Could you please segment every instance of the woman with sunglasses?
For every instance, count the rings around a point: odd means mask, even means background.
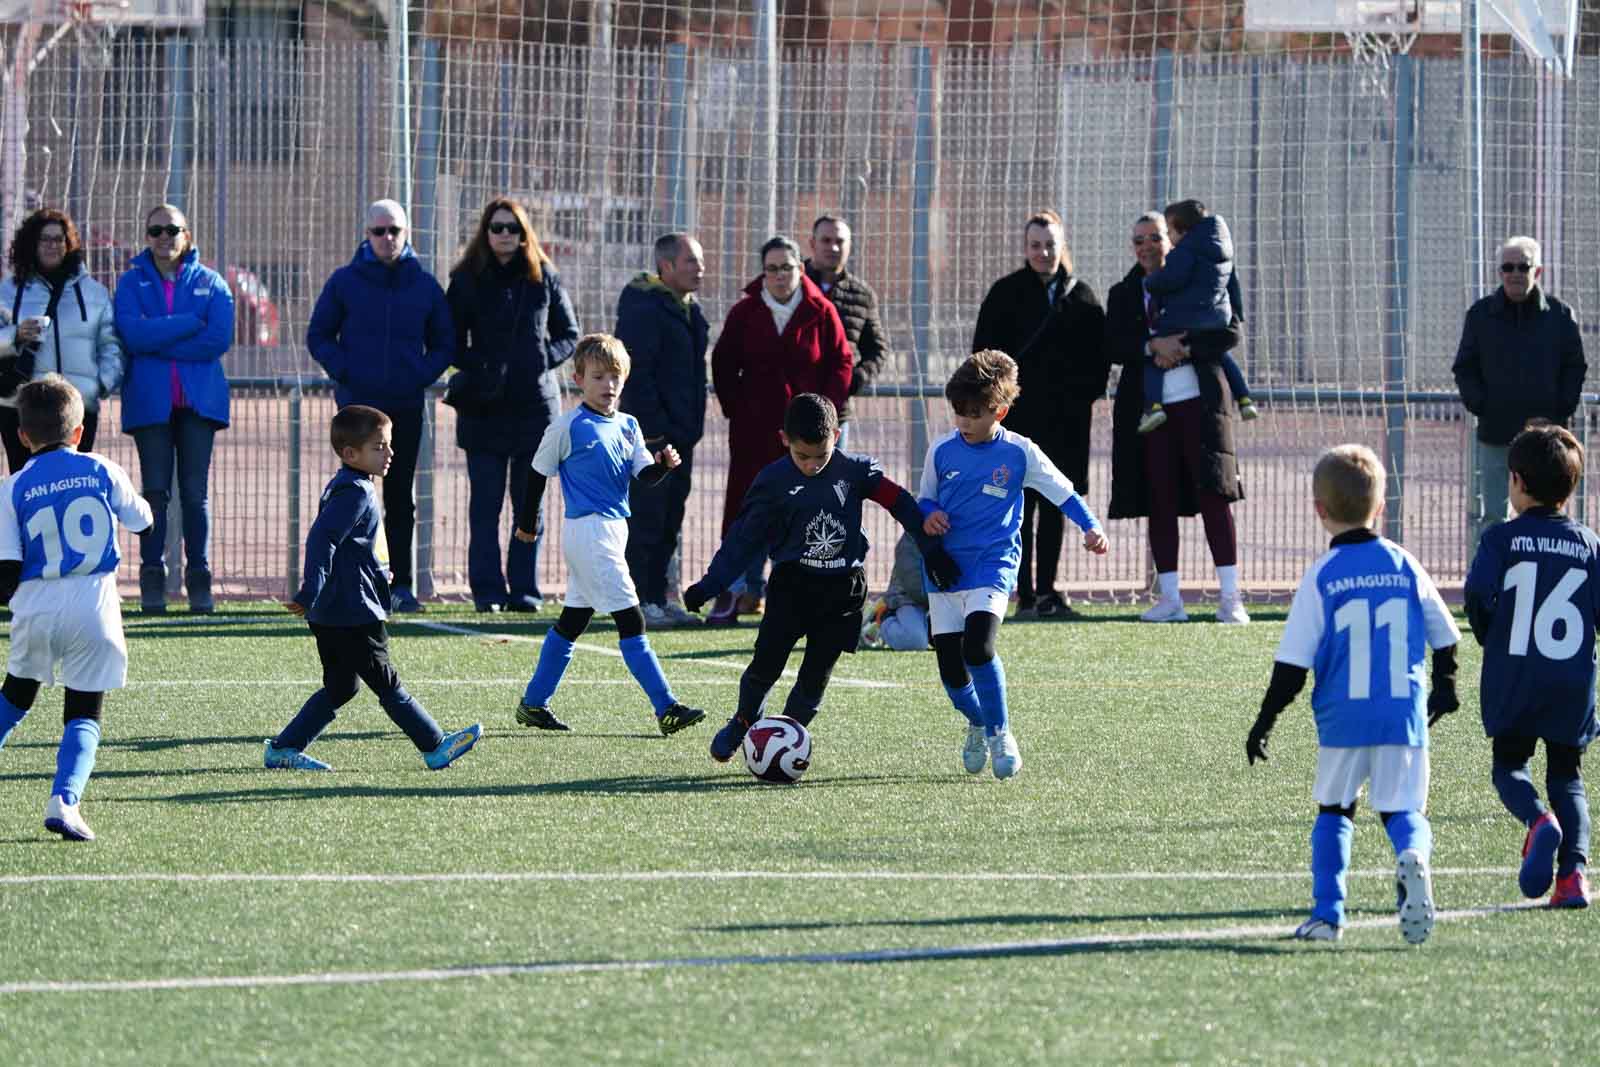
[[[123,347],[116,331],[110,293],[85,270],[83,246],[74,222],[60,210],[42,209],[27,217],[15,232],[9,251],[10,274],[0,285],[0,329],[0,358],[16,357],[12,385],[58,371],[81,392],[85,406],[84,431],[79,451],[92,452],[97,429],[99,401],[115,389],[123,378]],[[30,455],[19,439],[14,392],[0,398],[0,426],[9,472],[16,473]]]
[[[499,536],[502,508],[509,488],[514,523],[543,533],[542,514],[523,521],[524,496],[532,459],[551,420],[561,412],[558,376],[554,371],[572,357],[579,335],[575,311],[519,202],[503,197],[491,201],[483,211],[476,232],[453,269],[446,294],[456,335],[455,362],[465,379],[464,388],[451,390],[457,412],[456,441],[466,455],[469,497],[468,581],[477,611],[538,611],[542,606],[536,568],[538,545],[510,538],[502,572]]]
[[[185,556],[185,586],[191,612],[205,614],[213,611],[208,484],[214,434],[229,425],[229,388],[221,363],[234,337],[235,311],[232,294],[220,273],[202,265],[183,211],[164,203],[152,209],[145,218],[146,249],[133,259],[116,286],[115,323],[129,357],[120,410],[123,431],[135,437],[144,496],[154,512],[154,522],[141,536],[140,594],[142,612],[156,614],[165,612],[166,568],[163,558],[175,462]]]
[[[1566,425],[1577,410],[1587,369],[1581,334],[1570,307],[1546,293],[1542,285],[1542,249],[1537,239],[1513,235],[1502,244],[1497,260],[1501,286],[1469,308],[1452,369],[1464,407],[1478,419],[1474,502],[1468,509],[1475,517],[1474,541],[1492,524],[1506,520],[1508,501],[1508,457],[1510,441],[1534,418]]]

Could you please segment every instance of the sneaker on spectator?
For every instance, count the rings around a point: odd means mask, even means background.
[[[728,591],[718,595],[705,621],[707,625],[733,625],[737,620],[736,596]]]
[[[139,572],[140,606],[142,614],[164,614],[166,610],[166,570],[163,564],[142,565]]]
[[[1251,397],[1247,396],[1239,399],[1238,404],[1240,415],[1242,421],[1253,421],[1261,417],[1261,413]]]
[[[1590,894],[1585,872],[1577,869],[1557,879],[1555,889],[1548,904],[1552,908],[1582,909],[1588,907]]]
[[[679,623],[668,615],[664,606],[659,604],[646,603],[641,605],[641,610],[648,629],[662,630],[676,627]]]
[[[422,613],[425,609],[408,586],[397,586],[392,589],[391,596],[391,611],[397,613]]]
[[[966,772],[973,775],[981,774],[988,760],[988,741],[982,725],[969,725],[961,752],[963,766]]]
[[[1186,622],[1188,617],[1181,599],[1160,599],[1154,605],[1139,617],[1142,622],[1156,623],[1179,622]]]
[[[536,594],[512,594],[506,601],[505,610],[513,612],[526,613],[539,613],[545,604],[542,595]]]
[[[1136,428],[1138,434],[1146,434],[1158,428],[1166,422],[1168,417],[1160,404],[1153,404],[1150,408],[1141,418]]]
[[[1216,622],[1233,625],[1247,625],[1251,620],[1244,607],[1241,596],[1237,595],[1221,597],[1216,615]]]
[[[689,612],[680,600],[669,599],[662,604],[663,610],[674,626],[691,626],[700,625],[703,621],[699,615]]]
[[[474,605],[475,611],[479,613],[491,614],[504,612],[506,606],[505,602],[497,600],[475,600]]]
[[[212,592],[212,577],[209,571],[191,569],[186,572],[185,583],[190,611],[193,614],[209,615],[215,613],[215,604]]]

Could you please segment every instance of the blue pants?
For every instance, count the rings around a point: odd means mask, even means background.
[[[669,566],[683,523],[692,480],[693,448],[680,448],[681,465],[654,487],[636,483],[630,489],[630,513],[626,557],[629,570],[642,604],[665,604]]]
[[[514,522],[521,523],[532,453],[507,455],[469,450],[466,454],[469,497],[468,579],[472,597],[475,603],[506,603],[508,595],[542,597],[538,585],[536,563],[544,529],[542,510],[536,518],[535,528],[541,539],[531,545],[510,537],[502,573],[500,554],[500,526],[503,503],[509,491]]]
[[[153,526],[140,534],[142,566],[162,566],[167,533],[167,516],[172,487],[175,458],[182,519],[182,535],[188,573],[210,576],[209,553],[210,527],[208,495],[208,480],[214,437],[219,425],[199,415],[192,408],[177,408],[166,423],[132,430],[139,458],[143,494],[154,514]]]

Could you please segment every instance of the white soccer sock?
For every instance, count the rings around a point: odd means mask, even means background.
[[[1176,602],[1181,600],[1179,571],[1157,573],[1158,592],[1160,600],[1164,602]]]
[[[1216,567],[1220,585],[1220,595],[1224,598],[1236,598],[1239,594],[1239,588],[1238,569],[1236,565],[1228,565]]]

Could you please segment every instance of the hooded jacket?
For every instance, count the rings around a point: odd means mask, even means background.
[[[179,261],[171,313],[166,308],[161,274],[148,250],[136,255],[116,285],[115,322],[129,360],[122,388],[121,420],[124,433],[170,421],[172,407],[171,365],[175,364],[184,397],[196,414],[225,427],[229,422],[229,387],[222,366],[222,357],[231,346],[235,328],[234,297],[220,274],[200,263],[198,250],[192,246]]]
[[[43,332],[34,359],[33,375],[35,379],[52,372],[60,373],[80,391],[87,412],[97,411],[102,398],[116,389],[124,375],[124,348],[115,328],[115,316],[110,293],[80,266],[66,281],[50,326]],[[46,278],[36,274],[22,283],[19,302],[17,279],[10,276],[0,283],[0,318],[9,318],[14,307],[18,314],[0,328],[0,356],[16,355],[16,321],[47,313],[52,290]],[[15,397],[0,398],[0,406],[15,406]]]
[[[615,334],[629,351],[632,365],[620,399],[620,409],[634,415],[652,448],[659,449],[664,442],[682,449],[694,447],[703,436],[706,405],[708,323],[698,301],[691,295],[682,300],[654,274],[640,273],[622,290],[618,302]]]
[[[1155,329],[1157,335],[1166,336],[1189,330],[1226,329],[1233,317],[1228,284],[1233,276],[1234,247],[1226,222],[1221,216],[1211,215],[1198,221],[1167,254],[1163,268],[1147,277],[1144,284],[1159,306]]]
[[[1489,445],[1507,445],[1531,418],[1544,418],[1565,425],[1576,411],[1587,369],[1580,330],[1570,309],[1536,285],[1521,303],[1507,300],[1503,287],[1474,303],[1467,313],[1452,370],[1465,408],[1479,418],[1478,439]]]
[[[337,384],[336,401],[340,408],[355,402],[388,412],[421,408],[425,391],[454,360],[456,339],[445,294],[407,244],[393,267],[382,264],[364,240],[348,265],[333,271],[317,300],[306,333],[310,354]]]

